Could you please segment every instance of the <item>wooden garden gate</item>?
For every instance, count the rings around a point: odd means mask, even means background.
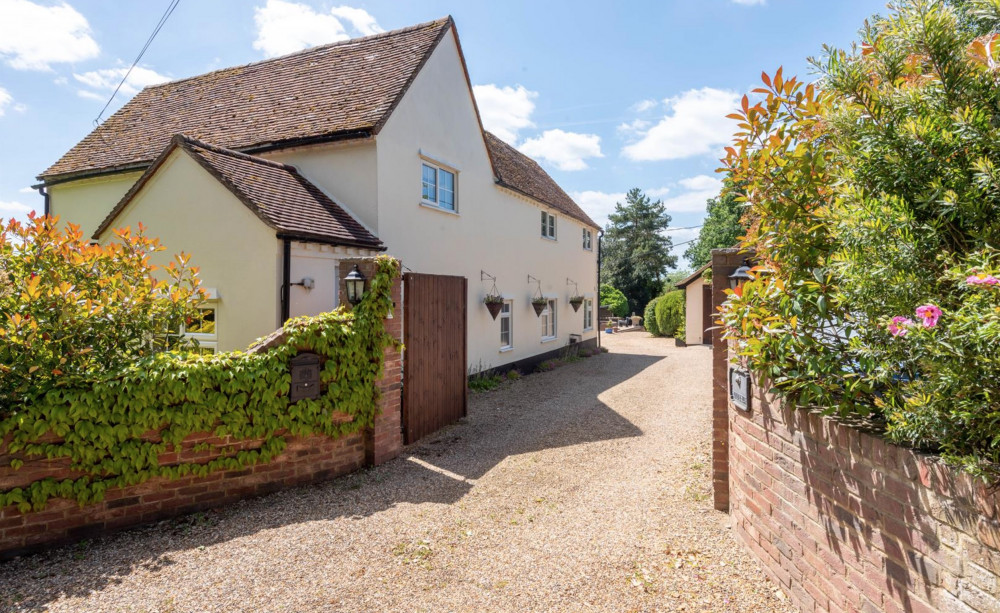
[[[465,416],[467,411],[467,279],[463,277],[409,273],[403,276],[404,314],[404,345],[402,423],[405,444],[412,443]]]

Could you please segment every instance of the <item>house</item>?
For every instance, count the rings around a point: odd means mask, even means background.
[[[711,268],[710,263],[701,267],[675,286],[685,291],[685,343],[689,345],[700,344],[712,344],[712,330],[713,326]]]
[[[408,271],[467,278],[467,359],[470,369],[497,367],[555,353],[570,342],[596,343],[597,225],[538,164],[482,128],[455,25],[451,17],[398,30],[309,49],[298,53],[145,88],[40,175],[46,197],[46,212],[78,225],[97,241],[111,241],[113,228],[142,224],[167,247],[158,264],[180,251],[190,253],[210,294],[207,317],[214,325],[187,331],[208,351],[240,349],[279,326],[287,317],[325,312],[339,305],[338,261],[343,258],[386,252],[400,259]],[[495,321],[481,303],[493,286],[492,276],[507,302]],[[537,317],[529,301],[540,292],[548,303]],[[568,297],[579,294],[586,299],[579,311],[571,307]]]

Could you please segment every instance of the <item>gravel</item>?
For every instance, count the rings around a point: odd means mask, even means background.
[[[405,450],[402,458],[325,484],[302,488],[0,564],[0,611],[174,612],[218,611],[787,611],[788,602],[732,537],[725,514],[712,510],[710,483],[710,349],[703,347],[675,348],[672,341],[629,333],[603,337],[609,352],[470,396],[469,417]]]

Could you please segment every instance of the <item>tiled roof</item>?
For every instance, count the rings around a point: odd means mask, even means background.
[[[499,184],[537,200],[575,219],[595,228],[600,228],[547,173],[533,160],[501,140],[490,132],[484,132],[485,138]]]
[[[116,206],[94,234],[95,240],[110,227],[116,218],[177,146],[186,152],[244,203],[266,224],[276,230],[278,236],[380,250],[384,249],[383,243],[291,166],[230,150],[179,135],[174,137],[168,147]]]
[[[168,144],[173,135],[181,133],[231,149],[254,151],[277,145],[377,133],[434,48],[453,24],[450,17],[382,34],[339,42],[268,60],[222,70],[146,88],[105,121],[38,177],[47,181],[126,168],[141,168],[150,164]]]

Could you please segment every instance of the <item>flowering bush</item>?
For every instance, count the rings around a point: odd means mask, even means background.
[[[170,322],[197,317],[197,303],[203,299],[196,268],[188,266],[188,255],[178,255],[157,279],[149,255],[163,249],[156,239],[147,238],[141,225],[135,235],[127,228],[116,231],[117,242],[102,246],[88,244],[77,226],[71,224],[64,231],[57,228],[58,219],[40,216],[23,223],[12,220],[0,227],[0,378],[0,419],[8,416],[14,407],[48,390],[105,377],[132,363],[136,358],[151,353],[153,336],[165,333]]]
[[[732,297],[723,318],[744,359],[790,403],[883,420],[892,439],[936,451],[974,471],[1000,474],[1000,226],[1000,115],[995,102],[1000,96],[1000,35],[992,34],[1000,20],[1000,4],[975,1],[906,0],[892,4],[888,16],[871,18],[861,33],[861,43],[852,51],[830,50],[817,64],[823,77],[813,85],[765,73],[756,103],[746,97],[735,117],[742,125],[723,162],[735,183],[746,184],[749,229],[745,245],[755,250],[760,263],[751,281]]]

